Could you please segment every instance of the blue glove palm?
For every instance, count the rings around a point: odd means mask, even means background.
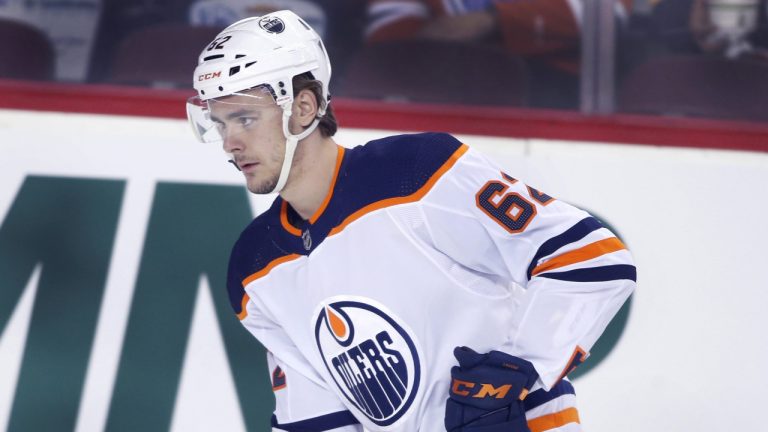
[[[530,432],[526,421],[523,400],[538,377],[533,365],[528,361],[497,351],[480,354],[466,347],[457,347],[453,353],[460,365],[452,368],[451,372],[452,380],[449,398],[446,403],[445,427],[450,432]]]

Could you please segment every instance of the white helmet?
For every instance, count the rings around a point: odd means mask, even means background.
[[[309,135],[317,126],[319,118],[299,135],[291,135],[288,126],[293,100],[293,90],[292,81],[295,76],[310,72],[315,80],[321,83],[323,100],[319,101],[318,116],[323,116],[330,100],[329,85],[331,70],[329,59],[322,41],[316,32],[298,16],[289,10],[283,10],[259,17],[246,18],[225,28],[200,54],[198,64],[194,72],[193,84],[199,95],[187,101],[187,114],[198,139],[204,142],[224,141],[210,117],[209,104],[214,99],[238,94],[255,87],[265,87],[283,111],[283,132],[286,138],[286,153],[278,183],[273,192],[279,192],[286,183],[297,142]]]

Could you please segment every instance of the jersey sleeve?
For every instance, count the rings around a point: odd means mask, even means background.
[[[540,376],[540,385],[549,389],[588,356],[588,352],[635,287],[636,272],[631,255],[622,242],[598,220],[582,210],[547,195],[506,174],[473,149],[469,149],[422,200],[421,205],[433,246],[460,264],[476,271],[513,282],[525,289],[507,342],[497,349],[532,362]]]

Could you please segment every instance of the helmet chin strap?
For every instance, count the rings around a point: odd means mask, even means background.
[[[308,128],[298,135],[291,134],[289,128],[289,122],[291,115],[291,104],[286,103],[282,106],[283,110],[282,122],[283,128],[283,133],[286,139],[284,159],[279,177],[274,189],[268,193],[279,193],[285,187],[292,165],[294,155],[298,142],[311,134],[315,129],[319,123],[319,118],[316,118]]]

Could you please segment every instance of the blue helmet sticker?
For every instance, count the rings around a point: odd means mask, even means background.
[[[266,31],[270,33],[282,33],[285,29],[285,25],[283,21],[277,17],[267,16],[259,19],[259,26]]]

